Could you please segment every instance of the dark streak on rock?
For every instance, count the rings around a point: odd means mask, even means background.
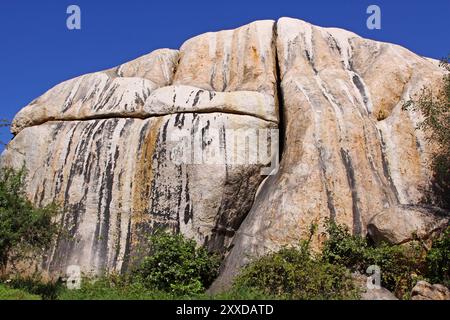
[[[192,106],[195,107],[198,103],[200,96],[204,91],[202,90],[198,90],[196,94],[194,99],[193,104]]]
[[[341,154],[342,161],[346,170],[349,187],[351,191],[352,199],[353,221],[353,230],[354,234],[361,235],[362,230],[361,219],[361,215],[358,206],[358,196],[356,187],[356,183],[354,170],[351,159],[347,151],[341,148],[340,152]]]
[[[386,157],[385,151],[386,147],[382,132],[379,130],[381,145],[381,155],[382,159],[383,171],[384,175],[388,181],[391,189],[396,199],[397,203],[399,203],[399,196],[398,191],[393,182],[392,179],[390,172],[388,161]]]
[[[322,146],[318,145],[317,147],[319,154],[319,165],[321,169],[321,172],[322,182],[325,188],[327,199],[327,206],[330,212],[330,218],[334,221],[336,217],[336,213],[334,204],[334,200],[327,181],[326,168],[324,158],[324,150]]]

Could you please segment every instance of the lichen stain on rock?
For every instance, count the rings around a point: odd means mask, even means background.
[[[139,225],[150,224],[152,217],[148,209],[151,195],[151,188],[153,177],[153,158],[161,128],[164,118],[162,117],[155,118],[144,120],[149,122],[149,127],[143,126],[141,130],[145,130],[147,131],[143,141],[140,141],[141,149],[136,165],[136,169],[133,181],[132,196],[133,194],[132,205],[132,211],[131,224],[132,234],[135,234],[135,230]],[[133,242],[137,239],[132,238],[132,245],[138,244]]]

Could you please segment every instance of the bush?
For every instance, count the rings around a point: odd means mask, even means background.
[[[13,289],[7,286],[3,285],[0,284],[0,301],[5,300],[40,300],[40,298],[38,295],[34,295],[24,291],[23,290]]]
[[[22,277],[17,275],[8,281],[8,285],[10,288],[20,290],[28,293],[33,295],[40,296],[41,299],[46,300],[57,300],[59,292],[62,288],[62,283],[49,281],[44,280],[42,276],[38,272],[29,276]]]
[[[424,259],[420,248],[412,244],[408,247],[398,245],[394,246],[383,244],[377,247],[371,246],[366,239],[355,235],[351,235],[347,227],[339,225],[329,220],[327,223],[327,230],[329,237],[325,243],[323,248],[322,259],[327,262],[340,265],[365,275],[368,266],[375,265],[380,266],[382,286],[392,291],[399,297],[407,298],[410,293],[412,288],[423,274],[424,266]]]
[[[437,240],[433,243],[432,247],[427,254],[426,260],[427,262],[427,276],[432,283],[440,283],[450,288],[450,227],[448,227]]]
[[[83,278],[81,288],[78,290],[74,290],[64,289],[59,292],[58,299],[61,300],[167,300],[175,298],[173,295],[155,290],[150,290],[141,283],[133,280],[132,278],[123,275],[109,274],[101,277],[97,279]]]
[[[236,290],[232,290],[212,296],[205,293],[192,294],[192,293],[180,295],[148,288],[135,278],[125,275],[110,274],[101,277],[97,279],[83,278],[82,285],[80,290],[73,290],[63,289],[59,291],[58,300],[182,300],[192,299],[201,300],[213,299],[226,300],[261,300],[270,299],[271,297],[252,289],[245,289],[241,288]]]
[[[195,241],[186,239],[180,234],[174,235],[159,231],[149,238],[150,251],[141,264],[133,273],[145,287],[154,290],[158,290],[180,295],[202,293],[212,283],[218,274],[220,261],[217,256],[209,254],[205,248],[201,247],[197,247]]]
[[[41,208],[36,208],[32,204],[26,197],[24,191],[24,183],[26,174],[24,169],[18,171],[8,168],[0,168],[0,273],[4,272],[8,263],[14,264],[14,261],[22,261],[28,257],[31,253],[39,254],[44,252],[50,245],[57,230],[57,224],[51,221],[57,213],[57,208],[54,204]]]
[[[351,275],[345,267],[338,265],[334,265],[315,258],[311,254],[308,242],[304,242],[297,248],[286,248],[282,249],[278,252],[267,255],[251,263],[244,268],[235,280],[234,289],[245,288],[253,289],[266,295],[284,299],[295,299],[308,300],[319,299],[323,300],[328,299],[356,299],[358,296],[358,291],[353,282]]]

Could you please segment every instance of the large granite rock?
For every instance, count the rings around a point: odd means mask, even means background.
[[[123,271],[138,257],[145,239],[156,228],[163,228],[182,233],[213,250],[222,251],[227,248],[235,232],[251,207],[255,192],[271,164],[271,150],[278,153],[278,146],[272,136],[278,122],[273,21],[260,21],[235,31],[228,31],[205,35],[211,56],[209,60],[201,58],[202,36],[188,41],[180,51],[162,49],[112,69],[82,76],[58,85],[21,110],[14,119],[12,129],[15,136],[2,155],[2,166],[25,167],[28,171],[27,194],[39,206],[55,201],[63,206],[63,214],[59,219],[69,232],[69,237],[60,237],[44,262],[44,268],[53,273],[65,270],[68,265],[81,265],[83,271],[97,273],[107,270]],[[236,58],[246,56],[249,50],[254,54],[246,61]],[[200,80],[207,76],[213,85],[209,86]]]
[[[60,220],[70,231],[71,239],[59,238],[43,265],[52,272],[62,271],[70,264],[80,264],[84,271],[125,270],[138,254],[144,238],[159,226],[180,232],[226,257],[216,288],[226,287],[242,265],[254,257],[298,241],[306,235],[312,222],[320,225],[313,246],[319,247],[325,236],[322,222],[327,218],[346,224],[357,234],[366,234],[369,222],[376,214],[401,205],[418,203],[422,196],[421,187],[428,183],[431,175],[426,168],[430,148],[422,132],[415,129],[421,115],[401,110],[402,102],[418,92],[423,85],[441,80],[443,72],[434,61],[420,57],[401,47],[364,39],[344,30],[317,27],[299,20],[283,18],[278,21],[258,21],[237,29],[204,34],[186,41],[179,50],[161,49],[112,69],[82,76],[56,86],[21,110],[14,119],[11,129],[15,136],[2,155],[1,165],[19,167],[24,163],[29,172],[27,190],[29,197],[38,205],[58,200],[65,210]],[[280,128],[280,167],[274,169],[278,148],[274,128]]]
[[[333,28],[321,28],[299,20],[283,18],[277,22],[277,49],[280,74],[282,122],[280,126],[284,132],[283,151],[279,170],[277,174],[266,179],[257,196],[251,210],[242,224],[234,240],[219,277],[211,289],[216,290],[228,287],[232,279],[243,265],[262,254],[299,241],[307,235],[311,224],[317,223],[319,227],[313,242],[315,248],[319,248],[326,236],[323,223],[326,218],[348,225],[355,234],[366,235],[368,223],[378,212],[402,204],[416,204],[422,199],[421,187],[429,182],[429,173],[426,168],[429,147],[423,133],[415,129],[420,115],[402,111],[403,101],[408,99],[424,85],[442,80],[443,71],[432,62],[395,45],[363,39],[350,32]],[[383,117],[378,116],[381,109]]]

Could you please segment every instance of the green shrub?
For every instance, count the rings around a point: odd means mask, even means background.
[[[377,247],[370,246],[366,239],[355,235],[351,235],[347,227],[339,225],[331,221],[327,221],[327,230],[329,237],[325,243],[322,254],[322,259],[327,262],[340,265],[365,275],[367,268],[372,265],[376,265],[380,267],[381,271],[381,285],[386,288],[392,291],[399,297],[408,297],[412,288],[423,273],[424,265],[424,261],[422,253],[419,247],[413,244],[408,247],[399,245],[395,246],[384,244]]]
[[[14,264],[14,261],[22,261],[28,257],[31,253],[38,254],[43,253],[50,245],[58,229],[56,224],[53,219],[57,213],[57,208],[54,204],[41,208],[34,207],[30,201],[25,197],[24,188],[24,183],[26,174],[24,169],[18,171],[8,168],[0,168],[0,273],[3,273],[8,263]]]
[[[28,293],[34,295],[40,296],[44,300],[57,300],[59,292],[62,288],[62,283],[44,280],[42,276],[38,272],[29,276],[22,276],[16,275],[9,280],[8,286],[13,289],[17,289]]]
[[[58,297],[59,300],[164,300],[175,299],[176,297],[172,294],[155,290],[150,290],[144,286],[141,282],[135,281],[129,277],[121,275],[109,274],[96,279],[86,278],[82,278],[81,287],[79,290],[70,290],[66,288],[60,291]]]
[[[325,300],[332,299],[354,299],[358,297],[358,292],[353,282],[351,275],[345,267],[338,265],[333,265],[315,258],[311,253],[308,242],[304,242],[297,248],[286,248],[282,249],[278,252],[269,254],[251,263],[244,268],[235,280],[234,288],[250,288],[269,296],[285,299],[297,299],[306,300],[321,299]]]
[[[351,269],[353,271],[361,271],[365,272],[367,265],[366,257],[368,248],[369,247],[366,239],[356,235],[351,235],[347,227],[342,225],[338,225],[329,219],[326,223],[326,227],[328,235],[328,238],[322,250],[322,259],[327,262],[334,264],[339,264]]]
[[[154,290],[158,290],[180,295],[201,293],[212,283],[218,274],[220,261],[217,256],[209,254],[205,248],[201,247],[197,247],[194,240],[185,239],[181,234],[174,235],[159,231],[149,238],[149,242],[150,248],[148,256],[146,256],[141,264],[133,273],[145,287]]]
[[[442,234],[439,239],[435,240],[431,248],[427,254],[426,260],[427,262],[427,276],[432,283],[440,283],[450,287],[450,227],[448,227]]]
[[[38,295],[34,295],[22,290],[14,289],[9,287],[5,285],[0,285],[0,301],[5,300],[40,300],[40,298]]]
[[[264,300],[273,298],[255,290],[242,288],[235,289],[215,295],[209,295],[203,292],[196,294],[192,293],[179,295],[174,293],[166,292],[148,288],[134,277],[123,275],[109,274],[96,279],[87,278],[83,278],[80,290],[71,290],[64,288],[59,291],[58,296],[58,300],[182,300],[190,300],[188,299],[203,300],[215,299],[224,300]]]

